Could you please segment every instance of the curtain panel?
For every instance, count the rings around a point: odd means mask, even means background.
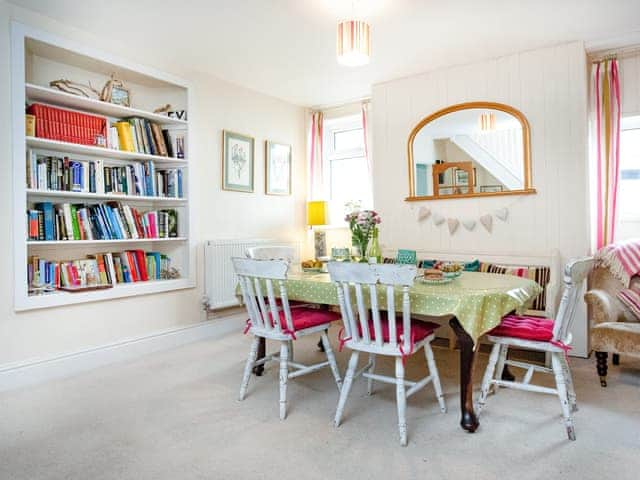
[[[324,167],[323,158],[323,112],[311,112],[311,118],[309,134],[309,156],[310,188],[310,200],[326,200],[325,195]]]

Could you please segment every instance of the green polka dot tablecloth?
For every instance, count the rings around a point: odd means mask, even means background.
[[[512,311],[522,311],[542,291],[542,287],[532,280],[510,275],[475,272],[464,272],[461,276],[446,284],[438,285],[429,285],[416,281],[410,292],[412,313],[431,316],[445,316],[454,315],[475,342],[484,334],[498,325],[502,317]],[[291,272],[286,282],[287,293],[290,300],[333,305],[338,305],[337,289],[326,273]],[[383,286],[378,288],[379,306],[386,305],[386,292]],[[396,305],[401,305],[401,289],[396,289]]]

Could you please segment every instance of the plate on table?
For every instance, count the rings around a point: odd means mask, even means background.
[[[302,268],[303,272],[310,273],[322,273],[323,271],[322,267],[311,267],[309,268]]]
[[[445,277],[441,279],[427,279],[423,277],[419,277],[417,278],[418,282],[429,285],[441,285],[446,284],[451,282],[456,278],[454,277]]]
[[[443,276],[446,278],[454,279],[462,275],[462,271],[460,270],[452,272],[443,272]]]

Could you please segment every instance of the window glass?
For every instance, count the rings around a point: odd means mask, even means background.
[[[640,121],[640,117],[624,119],[620,140],[620,175],[618,197],[618,222],[616,230],[616,240],[623,240],[640,236],[640,126],[636,120]],[[625,129],[625,125],[632,125]]]

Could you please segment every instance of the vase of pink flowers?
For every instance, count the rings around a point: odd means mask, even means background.
[[[353,246],[358,248],[360,253],[360,262],[368,262],[367,258],[368,246],[370,241],[381,222],[381,218],[378,213],[372,210],[358,210],[347,214],[345,220],[349,225],[352,235],[352,242]]]

